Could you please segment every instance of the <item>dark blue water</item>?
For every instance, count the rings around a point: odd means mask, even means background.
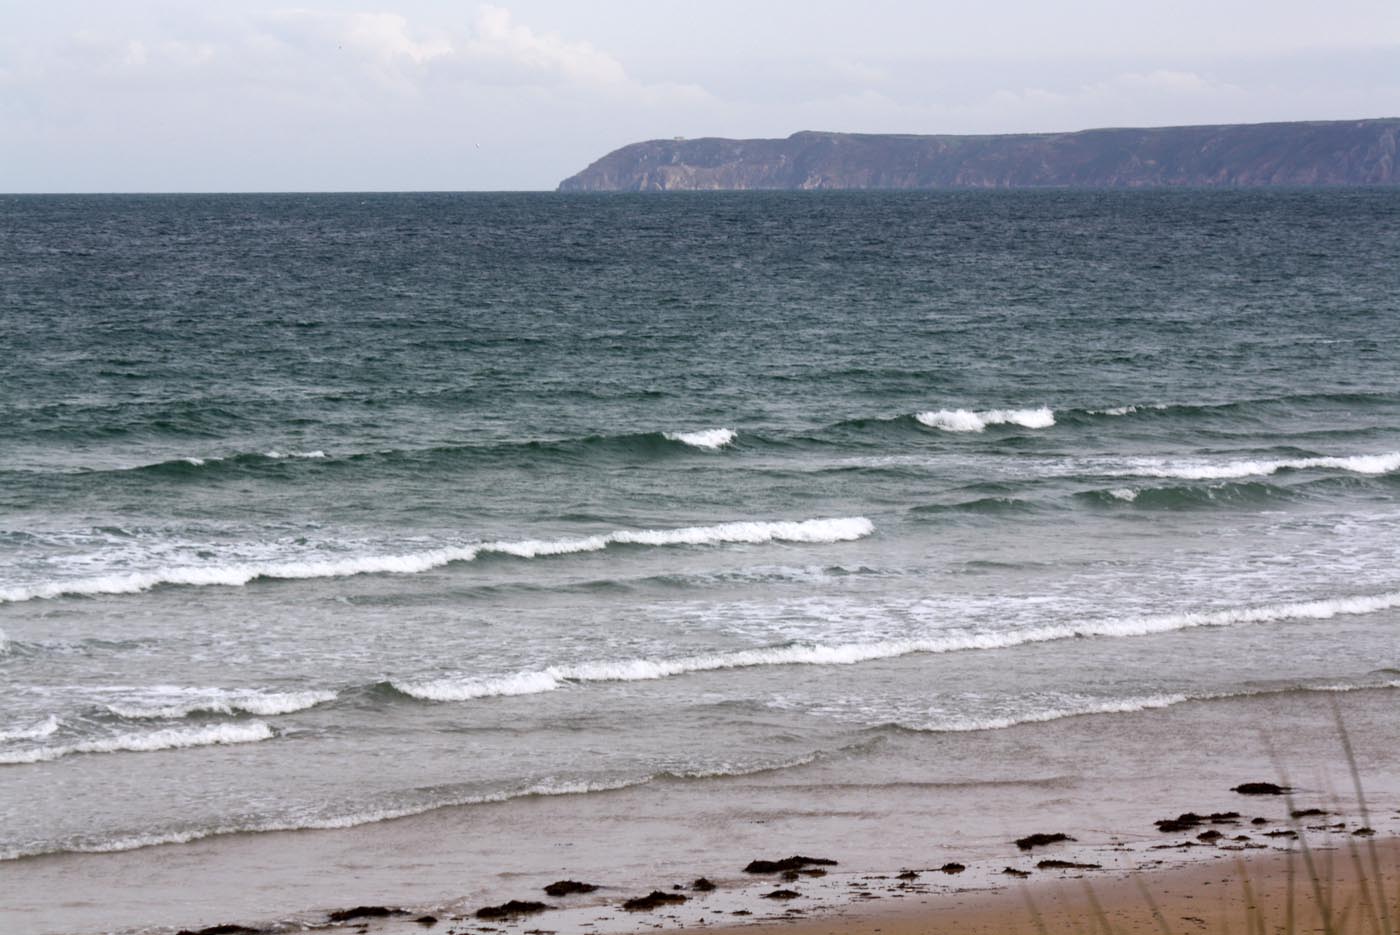
[[[237,831],[356,824],[451,803],[618,787],[665,775],[724,775],[859,753],[886,730],[967,731],[1243,694],[1396,685],[1400,520],[1400,192],[757,194],[685,196],[389,195],[0,197],[0,856],[131,847]]]

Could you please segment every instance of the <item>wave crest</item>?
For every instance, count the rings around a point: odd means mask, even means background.
[[[471,700],[476,698],[495,697],[542,693],[554,690],[561,686],[561,682],[547,671],[522,672],[512,676],[493,678],[455,680],[448,678],[419,682],[390,681],[389,685],[395,690],[405,695],[422,700],[446,702]]]
[[[1385,474],[1400,470],[1400,451],[1379,454],[1344,456],[1325,456],[1291,459],[1269,460],[1243,460],[1214,464],[1195,462],[1147,462],[1119,472],[1119,476],[1142,476],[1176,478],[1195,480],[1224,480],[1255,476],[1268,476],[1283,470],[1334,469],[1369,475]]]
[[[221,724],[192,729],[184,728],[170,728],[144,733],[132,733],[60,746],[31,748],[27,750],[0,753],[0,765],[30,764],[51,761],[75,754],[129,752],[152,752],[162,750],[254,742],[270,739],[274,736],[273,730],[264,722],[252,722],[245,724]]]
[[[981,411],[973,411],[964,409],[917,412],[914,419],[925,426],[951,432],[983,432],[990,425],[1011,424],[1033,429],[1047,428],[1055,424],[1054,412],[1047,406],[1034,409],[1001,409]]]
[[[791,644],[673,658],[642,658],[561,665],[499,677],[442,678],[423,682],[391,682],[396,691],[422,700],[452,701],[553,691],[572,683],[657,680],[679,675],[729,669],[779,665],[849,665],[916,654],[1005,649],[1023,645],[1086,637],[1128,637],[1152,635],[1193,628],[1365,614],[1400,607],[1400,591],[1377,595],[1339,598],[1153,616],[1119,618],[1076,624],[1061,624],[1002,631],[970,631],[913,639],[841,644]]]
[[[659,546],[738,543],[759,544],[777,541],[820,544],[856,540],[872,534],[875,526],[864,516],[794,521],[742,521],[714,525],[655,530],[622,530],[593,536],[552,540],[495,541],[472,545],[452,546],[401,555],[369,555],[312,561],[271,563],[246,562],[201,566],[178,566],[154,570],[48,582],[41,584],[0,589],[0,603],[88,595],[137,593],[162,585],[209,586],[241,586],[257,579],[305,579],[347,577],[362,574],[416,574],[456,562],[467,562],[489,553],[531,558],[600,551],[616,544]]]
[[[17,728],[0,730],[0,742],[10,742],[18,740],[35,740],[42,739],[57,732],[62,722],[57,716],[51,714],[43,721],[25,728]]]
[[[729,428],[717,428],[691,432],[669,432],[663,433],[666,439],[682,443],[693,447],[710,450],[715,450],[733,443],[737,433]]]
[[[257,716],[278,716],[305,710],[337,698],[337,692],[325,690],[309,690],[298,692],[196,692],[196,697],[188,701],[174,704],[131,704],[109,703],[105,707],[114,714],[127,719],[176,719],[198,714],[249,714]]]

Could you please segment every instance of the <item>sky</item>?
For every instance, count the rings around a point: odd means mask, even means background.
[[[678,136],[779,137],[801,130],[920,133],[1007,133],[1094,128],[1400,116],[1400,0],[1182,0],[1153,4],[1103,0],[985,0],[981,3],[895,0],[498,0],[286,0],[0,0],[0,192],[547,190],[611,150],[634,141]]]

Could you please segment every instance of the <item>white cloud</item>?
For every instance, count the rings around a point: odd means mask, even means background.
[[[126,50],[122,60],[124,64],[131,66],[139,67],[145,65],[148,60],[148,56],[145,44],[138,40],[131,40],[126,43]]]
[[[584,41],[571,41],[554,34],[537,33],[527,25],[515,22],[509,10],[486,4],[478,10],[471,37],[462,50],[463,58],[496,70],[498,76],[519,78],[547,83],[563,81],[599,85],[619,85],[629,81],[621,62]]]
[[[539,31],[516,20],[507,8],[482,4],[464,29],[422,28],[401,14],[388,12],[341,12],[301,9],[280,10],[263,17],[254,27],[310,67],[330,49],[355,62],[367,73],[421,87],[446,81],[491,85],[518,85],[548,88],[598,88],[642,92],[648,87],[630,79],[620,61],[589,43]]]
[[[404,16],[391,13],[355,13],[349,15],[341,27],[345,43],[380,59],[390,59],[402,56],[418,65],[453,53],[452,45],[443,37],[413,38],[409,33],[409,22]]]

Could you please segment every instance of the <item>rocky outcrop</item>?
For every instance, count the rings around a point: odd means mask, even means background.
[[[610,153],[558,186],[564,192],[851,189],[1119,188],[1383,185],[1400,184],[1396,163],[1400,118],[1370,120],[1096,130],[1067,133],[967,136],[937,136],[800,132],[785,139],[738,140],[720,138],[657,140],[633,144]]]

